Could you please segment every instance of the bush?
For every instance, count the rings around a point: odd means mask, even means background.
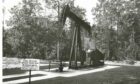
[[[126,63],[129,64],[134,65],[136,62],[133,60],[126,60]]]

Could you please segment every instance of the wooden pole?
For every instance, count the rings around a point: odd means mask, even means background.
[[[77,29],[75,37],[75,68],[77,68],[77,52],[78,46],[77,45],[78,39],[77,41],[78,33],[78,28],[76,24],[76,29]]]
[[[51,68],[51,60],[49,60],[49,72]]]
[[[60,49],[59,51],[60,44],[59,40],[60,42],[60,34],[62,33],[58,33],[59,38],[58,36],[57,48],[57,60],[61,60],[58,58],[60,58],[59,54],[61,53],[59,53]],[[59,15],[60,11],[59,13],[60,9],[59,4],[60,6],[59,1],[57,1],[58,5],[58,28],[60,28],[60,21],[59,23],[60,19],[60,13]],[[61,31],[60,29],[59,31]]]
[[[70,54],[69,65],[69,69],[71,66],[71,61],[74,48],[75,39],[76,29],[75,27],[74,30],[74,34],[72,40],[72,44]]]
[[[31,84],[31,70],[29,70],[29,84]]]
[[[78,39],[77,37],[78,41],[78,54],[80,57],[81,65],[85,64],[84,63],[84,58],[82,54],[81,56],[82,51],[81,40],[81,31],[79,23],[77,26],[78,28]]]

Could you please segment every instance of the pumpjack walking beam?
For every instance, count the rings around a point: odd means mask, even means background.
[[[69,5],[68,5],[64,6],[64,7],[62,11],[61,19],[60,20],[63,26],[64,26],[67,16],[68,17],[73,20],[76,24],[78,24],[84,28],[89,34],[90,36],[91,34],[91,26],[86,22],[80,18],[75,14],[71,11],[70,12],[70,8]]]

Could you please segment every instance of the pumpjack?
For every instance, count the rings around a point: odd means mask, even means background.
[[[73,21],[74,21],[76,26],[73,31],[74,32],[72,37],[72,41],[70,53],[69,64],[69,68],[73,67],[71,66],[72,62],[72,56],[74,56],[74,67],[77,68],[77,58],[78,54],[79,56],[83,56],[81,54],[82,50],[81,43],[81,28],[84,28],[88,33],[90,37],[91,33],[91,26],[83,20],[81,19],[75,14],[71,11],[69,5],[65,5],[67,6],[63,6],[65,7],[63,8],[60,21],[62,26],[64,26],[64,25],[66,21],[67,16],[69,18]]]
[[[84,29],[87,33],[90,38],[92,34],[91,31],[91,27],[88,23],[81,19],[75,14],[71,11],[69,5],[68,5],[64,6],[64,7],[62,11],[60,22],[62,27],[65,25],[66,19],[66,18],[70,18],[73,22],[74,21],[76,27],[73,29],[73,33],[71,47],[70,53],[69,64],[69,68],[73,68],[77,69],[78,68],[77,63],[78,56],[83,56],[82,53],[83,53],[81,41],[81,30],[82,30]],[[74,63],[72,66],[72,61],[73,59],[71,58],[74,58]],[[81,64],[83,64],[84,60],[81,60]],[[85,57],[80,57],[83,58]]]

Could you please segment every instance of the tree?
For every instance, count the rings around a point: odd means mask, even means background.
[[[138,23],[139,23],[139,19],[138,17],[139,15],[137,11],[138,7],[135,6],[135,1],[131,0],[112,0],[102,0],[104,1],[99,0],[99,3],[95,9],[93,9],[93,16],[94,14],[96,18],[95,18],[97,22],[96,25],[98,29],[95,30],[98,32],[100,32],[102,29],[102,36],[101,33],[96,33],[101,35],[100,37],[98,34],[97,40],[100,42],[104,42],[100,45],[104,45],[106,46],[105,48],[107,56],[108,57],[112,59],[114,59],[114,58],[119,60],[124,59],[131,58],[131,57],[135,58],[135,54],[131,54],[135,51],[135,53],[138,52],[136,46],[138,44],[134,45],[132,44],[136,43],[134,41],[135,36],[140,36],[138,35],[133,35],[137,32],[134,30],[137,30],[139,26]],[[115,36],[113,37],[111,36],[111,32],[114,32]],[[113,44],[109,41],[113,38],[114,38],[113,43]],[[112,57],[111,53],[112,53],[114,52],[113,58]],[[110,29],[115,29],[114,31],[110,31]],[[103,49],[104,47],[102,46],[101,48]],[[133,46],[133,48],[128,48],[130,47],[131,47]],[[134,50],[129,50],[129,49],[133,49]],[[130,41],[131,39],[131,43]],[[115,46],[114,44],[115,42]],[[128,49],[128,52],[127,50]]]
[[[7,33],[9,32],[4,30],[3,35],[3,55],[8,57],[13,55],[13,52],[12,47],[8,42],[8,37],[9,37],[11,36]]]
[[[41,9],[40,3],[39,3],[35,0],[24,0],[18,5],[13,7],[10,11],[12,15],[8,22],[10,27],[12,27],[10,32],[11,32],[13,36],[10,37],[14,39],[12,41],[8,41],[12,46],[12,42],[13,43],[14,51],[15,51],[17,56],[20,57],[24,57],[24,58],[28,57],[41,58],[45,58],[45,53],[47,50],[48,41],[46,39],[47,34],[48,30],[49,29],[43,26],[42,25],[43,22],[40,22],[39,18],[40,14],[39,14],[42,8]],[[12,32],[13,30],[13,34]],[[36,12],[37,11],[39,12]],[[14,41],[16,42],[13,42]]]

